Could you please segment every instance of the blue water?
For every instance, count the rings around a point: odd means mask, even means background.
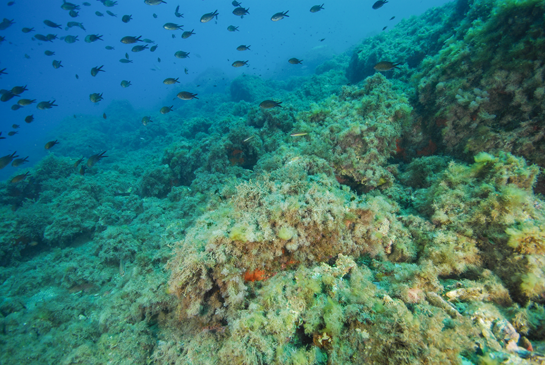
[[[178,99],[172,101],[178,91],[184,90],[199,93],[197,85],[211,73],[217,80],[206,80],[218,86],[215,92],[227,93],[230,80],[244,73],[259,76],[265,79],[281,79],[293,76],[312,75],[315,67],[335,55],[345,52],[365,38],[380,33],[386,25],[390,30],[402,19],[422,13],[429,7],[442,5],[448,1],[392,1],[375,11],[371,7],[374,1],[340,1],[325,3],[324,10],[313,14],[309,10],[317,2],[309,1],[243,1],[242,6],[249,9],[250,14],[241,18],[231,13],[235,7],[228,1],[172,1],[156,6],[150,6],[141,1],[118,1],[114,7],[105,7],[101,2],[90,0],[91,7],[80,4],[79,17],[71,18],[68,11],[61,9],[62,1],[16,1],[10,7],[5,0],[0,6],[0,18],[14,19],[15,24],[0,33],[6,40],[0,44],[0,69],[6,68],[7,75],[0,76],[0,88],[9,90],[14,86],[27,85],[28,89],[21,97],[45,101],[56,100],[57,107],[44,111],[36,109],[36,103],[14,111],[10,109],[18,97],[0,104],[0,130],[7,139],[0,141],[0,157],[16,150],[21,157],[29,155],[30,163],[19,168],[26,168],[36,163],[48,153],[43,147],[45,143],[55,137],[55,128],[63,119],[77,115],[101,116],[112,100],[128,100],[141,114],[156,115],[162,106],[173,104],[175,110],[183,102]],[[158,47],[156,51],[131,52],[133,45],[121,44],[120,39],[127,35],[151,39]],[[162,28],[168,22],[183,24],[183,30],[194,30],[196,34],[187,39],[181,39],[182,30],[170,31]],[[41,42],[32,38],[36,34],[56,34],[58,38],[52,42]],[[200,24],[200,16],[218,9],[218,19]],[[274,13],[289,10],[289,17],[273,23],[270,19]],[[104,100],[97,104],[90,103],[89,95],[96,92],[103,93]],[[0,171],[0,179],[4,180],[15,173],[15,169],[10,166]],[[102,35],[103,40],[89,44],[83,41],[88,34]],[[82,22],[86,31],[76,27],[65,30],[66,24],[71,21]],[[174,53],[180,50],[190,52],[190,58],[182,60],[174,57]],[[248,67],[234,68],[230,65],[236,60],[249,60]],[[76,43],[68,44],[59,38],[69,35],[79,36]],[[179,78],[181,84],[165,85],[161,82],[168,77]],[[7,137],[13,123],[20,125],[17,136]],[[91,68],[103,65],[104,72],[92,77],[90,73]],[[61,25],[62,29],[50,28],[42,22],[47,19]],[[303,59],[303,65],[290,65],[287,60],[293,57]],[[134,62],[130,64],[119,63],[119,59],[125,58],[125,52]],[[242,44],[251,46],[250,51],[240,52],[235,49]],[[55,70],[52,65],[53,60],[61,60],[63,67]],[[121,88],[121,80],[129,80],[133,84],[128,88]],[[25,123],[24,118],[32,113],[35,119],[32,124]],[[133,15],[129,24],[121,21],[122,15]],[[177,4],[184,17],[179,19],[174,14]],[[20,30],[24,27],[34,27],[35,31],[25,34]],[[228,25],[240,27],[238,32],[227,32]],[[55,52],[55,56],[45,56],[46,49]],[[135,121],[135,128],[144,128],[140,123]],[[116,50],[106,50],[104,46],[113,46]],[[114,17],[107,14],[107,9],[118,16]],[[96,16],[95,11],[103,13],[103,17]]]

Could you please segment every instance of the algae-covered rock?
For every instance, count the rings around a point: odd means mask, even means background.
[[[453,242],[461,240],[458,247],[451,247],[452,254],[440,253],[442,245],[429,246],[429,255],[436,262],[433,257],[452,257],[466,252],[467,260],[477,263],[481,260],[505,282],[512,297],[523,302],[530,298],[537,297],[545,293],[543,262],[543,236],[538,228],[544,224],[545,218],[542,207],[544,203],[532,194],[532,188],[536,181],[539,169],[536,165],[527,166],[523,158],[517,158],[507,153],[499,153],[499,155],[481,154],[475,157],[475,163],[471,166],[451,162],[448,168],[437,177],[431,187],[427,189],[425,202],[420,209],[437,225],[456,233],[457,239]]]
[[[203,363],[207,361],[227,361],[235,363],[264,363],[277,364],[294,362],[309,364],[342,363],[383,363],[385,358],[397,363],[405,363],[409,358],[423,364],[431,355],[437,363],[457,363],[459,354],[471,351],[473,344],[471,339],[478,334],[471,327],[469,319],[461,317],[451,318],[443,311],[427,303],[411,304],[412,311],[401,300],[393,298],[373,282],[373,275],[369,268],[359,265],[349,257],[340,254],[333,264],[323,263],[312,268],[300,267],[296,270],[279,273],[255,289],[255,299],[251,299],[247,309],[240,311],[230,318],[228,326],[212,326],[201,332],[184,349],[184,363]],[[210,346],[213,339],[215,353],[203,353],[202,348]]]
[[[545,167],[541,121],[545,114],[543,99],[545,94],[542,81],[545,37],[543,15],[545,5],[539,0],[519,1],[470,1],[467,13],[455,35],[446,40],[437,54],[431,55],[422,62],[422,66],[413,79],[418,86],[418,96],[425,129],[431,134],[443,150],[451,155],[468,159],[480,152],[510,152]]]
[[[267,95],[273,95],[274,90],[267,85],[262,79],[256,76],[246,75],[242,75],[232,81],[230,88],[231,100],[236,101],[259,102],[263,99],[271,98]]]
[[[331,174],[330,169],[317,158],[302,157],[294,161],[285,159],[283,165],[271,174],[260,177],[257,181],[240,184],[231,199],[212,212],[203,215],[188,233],[185,240],[177,244],[177,255],[169,264],[173,272],[169,290],[181,297],[181,316],[207,318],[218,320],[240,309],[248,290],[243,280],[262,280],[293,265],[311,265],[316,262],[324,262],[341,253],[359,256],[365,253],[375,256],[384,257],[390,255],[398,260],[410,260],[414,255],[415,251],[410,238],[395,215],[396,207],[382,197],[371,197],[362,200],[342,189],[332,176],[316,172],[315,167],[322,163],[325,170]]]
[[[301,139],[298,144],[305,153],[316,154],[330,161],[335,170],[338,181],[363,191],[391,186],[394,180],[395,166],[388,166],[388,159],[396,154],[396,140],[411,127],[410,114],[412,109],[403,93],[399,92],[384,76],[378,74],[367,79],[361,87],[344,87],[340,96],[333,96],[319,104],[311,106],[311,110],[300,113],[298,117],[297,131],[311,132],[311,140]]]
[[[463,15],[455,11],[455,2],[439,8],[430,9],[424,15],[403,20],[393,29],[386,34],[382,34],[365,39],[353,54],[346,72],[347,79],[354,84],[376,73],[374,66],[381,61],[399,62],[406,65],[402,69],[385,73],[392,77],[394,72],[398,77],[406,78],[411,76],[414,71],[426,57],[434,54],[439,50],[444,40],[454,33],[453,28],[461,19]]]

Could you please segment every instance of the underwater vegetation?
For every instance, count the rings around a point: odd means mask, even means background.
[[[61,130],[67,137],[20,182],[0,184],[0,323],[1,363],[14,364],[402,364],[545,364],[545,206],[539,174],[545,165],[540,152],[544,124],[542,92],[544,8],[543,1],[460,0],[402,22],[389,33],[366,39],[352,54],[339,56],[318,67],[312,77],[270,82],[253,76],[240,76],[231,83],[228,94],[200,95],[191,106],[159,116],[138,131],[126,127],[143,117],[126,102],[113,102],[106,111],[109,120],[89,117],[90,132],[82,132],[66,121]],[[372,67],[382,60],[398,68],[377,73]],[[96,156],[84,173],[78,173],[82,156]]]

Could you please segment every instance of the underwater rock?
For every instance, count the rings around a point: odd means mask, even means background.
[[[382,33],[373,37],[366,38],[352,55],[346,74],[347,79],[354,84],[376,73],[374,66],[379,62],[386,60],[407,64],[409,70],[391,71],[385,74],[389,79],[395,73],[398,79],[400,74],[412,74],[411,69],[416,69],[427,56],[435,54],[441,47],[445,39],[454,34],[454,28],[462,20],[464,15],[454,12],[455,1],[442,7],[431,9],[421,16],[402,20],[398,25],[386,34]]]
[[[272,88],[265,83],[259,76],[243,75],[236,78],[231,82],[230,89],[231,100],[236,102],[240,101],[255,102],[261,99],[266,99],[275,94]]]

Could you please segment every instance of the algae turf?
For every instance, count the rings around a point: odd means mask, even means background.
[[[199,94],[200,99],[137,129],[132,125],[142,117],[126,102],[113,102],[107,111],[108,119],[78,116],[92,131],[77,130],[71,120],[62,125],[67,140],[30,170],[32,178],[17,184],[1,184],[0,261],[0,362],[8,364],[381,364],[540,363],[545,342],[545,227],[544,202],[534,192],[543,162],[541,148],[542,84],[543,2],[533,1],[463,1],[405,21],[391,33],[367,39],[351,56],[342,55],[318,67],[314,76],[275,81],[241,75],[232,82],[228,94]],[[107,150],[109,157],[80,176],[73,166],[79,158],[97,153],[94,149]],[[393,74],[369,74],[376,60],[407,61]],[[264,98],[282,101],[282,107],[263,111],[257,104]],[[207,76],[203,73],[203,87],[213,91]]]
[[[455,34],[445,40],[440,50],[423,61],[420,69],[413,77],[413,83],[417,85],[419,110],[422,117],[422,130],[447,154],[470,161],[472,156],[482,151],[497,152],[502,151],[525,157],[530,162],[544,166],[542,122],[544,116],[543,57],[545,37],[543,13],[545,9],[543,2],[536,0],[519,1],[468,1],[466,16],[460,22]]]

